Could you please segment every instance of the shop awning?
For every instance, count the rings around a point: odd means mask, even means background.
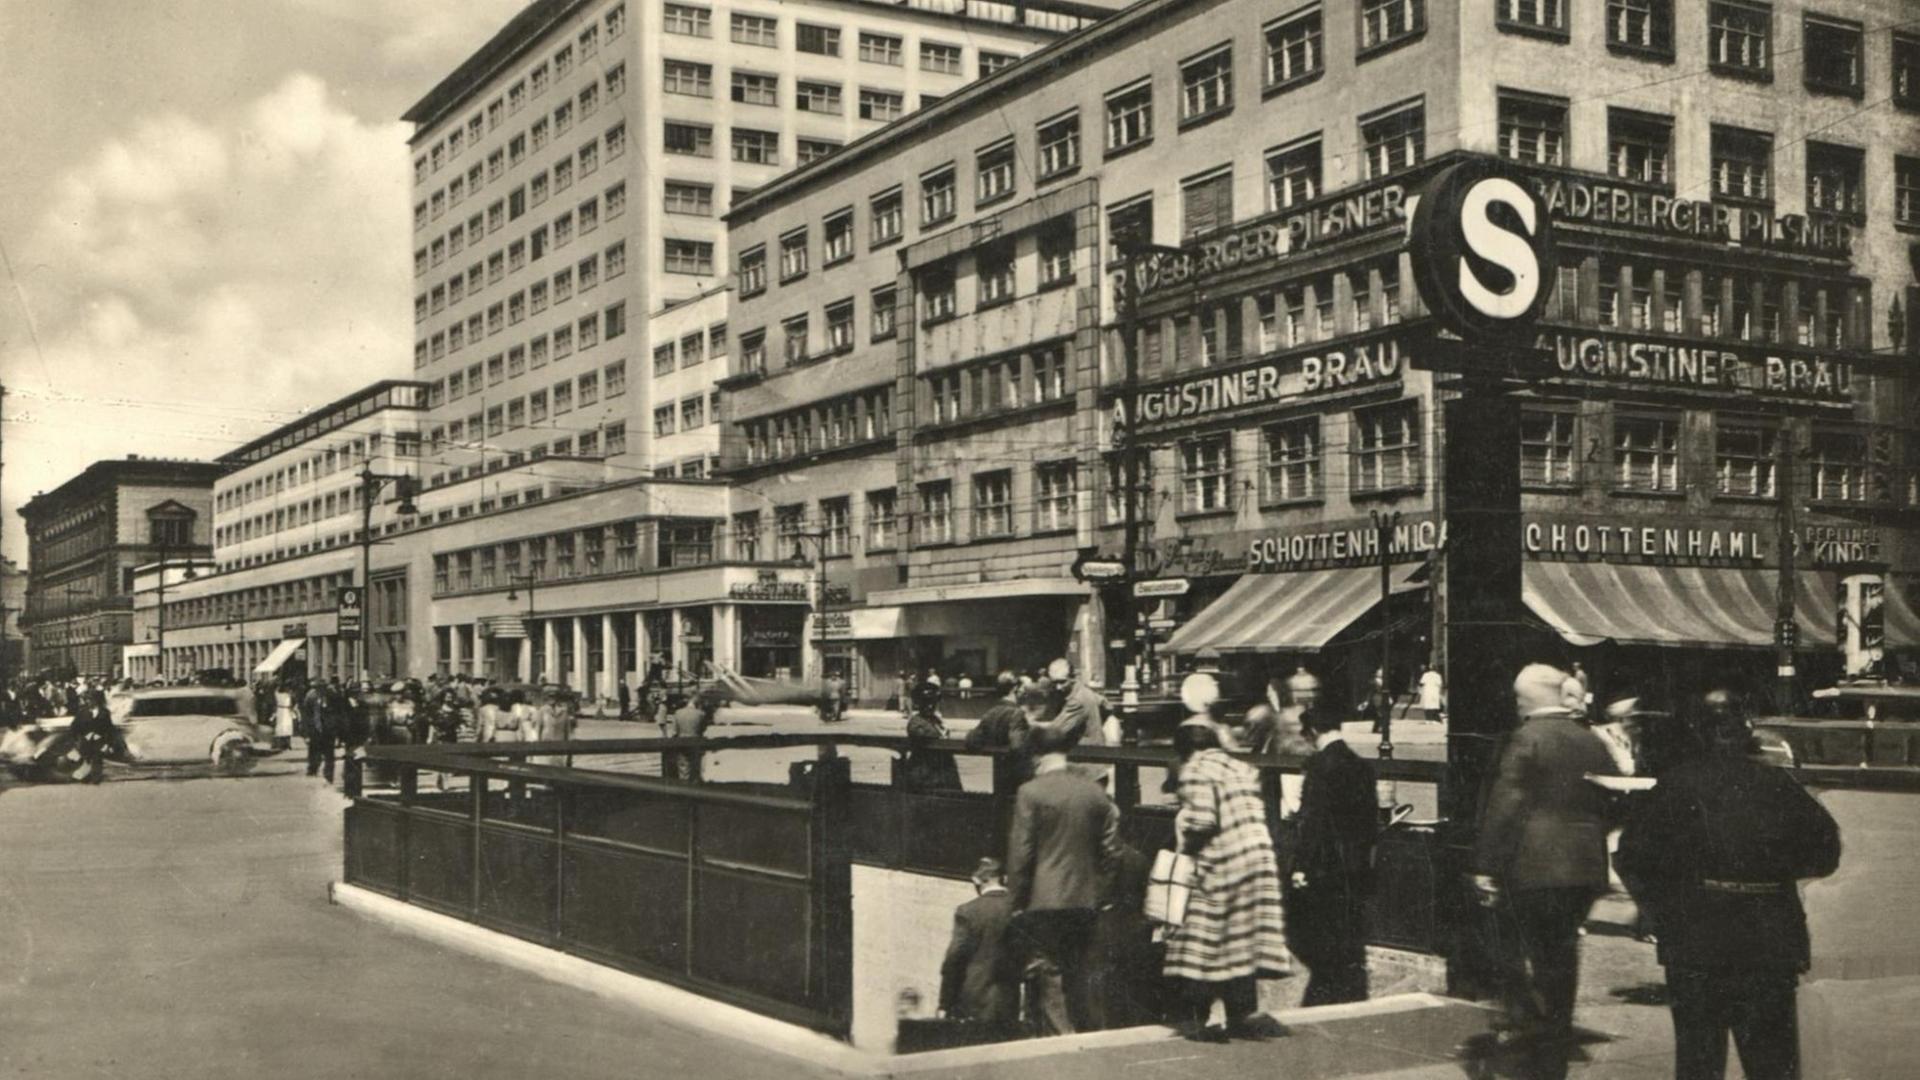
[[[269,655],[252,672],[257,675],[276,673],[290,658],[304,646],[306,639],[302,637],[285,639],[278,643]]]
[[[1317,650],[1380,602],[1381,578],[1379,567],[1350,567],[1318,571],[1244,575],[1228,591],[1175,632],[1162,651],[1190,654],[1208,650],[1225,653],[1277,650]],[[1392,567],[1392,590],[1397,593],[1423,587],[1408,582],[1426,564],[1408,563]]]
[[[853,640],[871,640],[892,639],[906,636],[906,615],[903,608],[896,606],[855,608],[848,610],[848,630],[846,637]]]
[[[1537,562],[1524,567],[1524,597],[1533,612],[1572,645],[1586,646],[1609,640],[1632,645],[1772,648],[1778,572],[1764,569]],[[1833,575],[1804,571],[1796,576],[1796,620],[1802,647],[1833,647],[1836,642],[1837,602]]]
[[[868,596],[869,603],[878,606],[945,603],[951,602],[1011,599],[1034,597],[1084,597],[1091,591],[1087,585],[1071,578],[1020,578],[1011,580],[914,587],[873,591]]]
[[[528,636],[523,618],[518,615],[495,615],[483,617],[479,624],[482,636],[503,639],[523,639]]]

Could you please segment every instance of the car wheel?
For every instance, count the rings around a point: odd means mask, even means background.
[[[229,732],[217,739],[212,750],[212,762],[218,772],[224,775],[238,775],[251,771],[255,762],[248,739],[243,733]]]

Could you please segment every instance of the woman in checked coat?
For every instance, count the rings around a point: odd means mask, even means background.
[[[1257,771],[1223,751],[1217,724],[1202,712],[1181,725],[1176,740],[1185,757],[1178,776],[1179,810],[1174,823],[1183,851],[1196,859],[1196,877],[1184,922],[1168,934],[1165,975],[1185,981],[1193,1024],[1190,1037],[1205,1041],[1224,1041],[1231,1037],[1261,1039],[1285,1034],[1285,1028],[1258,1011],[1257,976],[1288,976],[1291,962],[1285,945],[1281,885]],[[1214,1000],[1224,1002],[1226,1027],[1207,1026]]]

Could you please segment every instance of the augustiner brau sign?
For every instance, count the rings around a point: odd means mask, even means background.
[[[1559,329],[1543,331],[1536,341],[1540,349],[1551,353],[1558,376],[1647,387],[1664,386],[1805,397],[1851,402],[1853,391],[1853,367],[1847,361],[1815,355],[1783,355],[1738,343],[1692,339],[1665,339],[1604,331]]]
[[[1204,370],[1180,379],[1144,387],[1137,393],[1137,422],[1148,424],[1179,422],[1246,408],[1366,386],[1399,381],[1404,366],[1402,346],[1398,336],[1381,336],[1370,339],[1358,338],[1228,370]],[[1115,424],[1126,424],[1125,397],[1113,402]]]

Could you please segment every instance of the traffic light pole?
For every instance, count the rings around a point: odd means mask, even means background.
[[[374,506],[381,490],[389,483],[395,484],[400,497],[402,513],[411,513],[412,486],[415,478],[409,475],[375,473],[369,464],[360,472],[362,507],[360,595],[362,612],[356,640],[356,671],[358,681],[363,683],[369,680],[368,622],[371,614],[370,577],[370,555],[374,540],[371,527]]]

